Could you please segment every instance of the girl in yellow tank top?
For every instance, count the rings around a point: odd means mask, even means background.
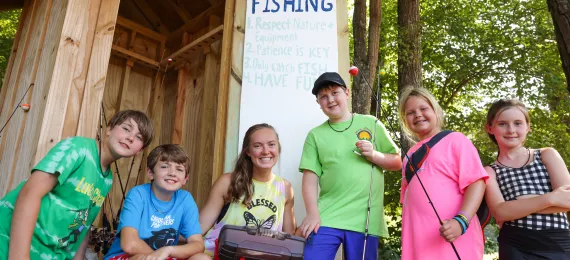
[[[223,175],[214,183],[207,202],[200,213],[200,223],[205,243],[205,253],[213,257],[215,248],[215,242],[219,235],[221,228],[225,225],[252,226],[261,227],[294,234],[296,225],[293,210],[293,192],[290,182],[272,173],[273,166],[277,163],[280,152],[280,145],[277,133],[272,126],[265,124],[258,124],[249,128],[245,135],[242,148],[233,172]]]

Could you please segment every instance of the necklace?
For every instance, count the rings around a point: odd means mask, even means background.
[[[159,210],[154,204],[152,196],[152,187],[149,187],[149,196],[150,202],[153,208],[158,212],[162,214],[168,213],[174,206],[176,202],[176,192],[174,192],[174,199],[172,204],[168,210],[164,211]]]
[[[330,128],[336,132],[343,132],[349,129],[351,126],[353,122],[354,118],[354,114],[352,114],[352,118],[350,123],[349,126],[342,130],[337,130],[332,127],[330,123],[330,120],[327,120],[327,123]]]
[[[525,166],[529,163],[531,156],[530,149],[528,148],[526,148],[528,155],[527,161],[520,167],[518,167],[516,168],[521,168]],[[514,168],[516,167],[511,167],[506,165],[501,162],[500,163],[499,156],[497,156],[497,162],[501,165],[505,167]]]

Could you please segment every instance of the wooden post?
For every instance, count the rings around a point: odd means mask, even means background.
[[[231,50],[230,70],[227,76],[228,84],[227,113],[226,117],[225,140],[224,172],[228,172],[232,170],[234,162],[238,155],[239,133],[240,100],[241,94],[243,70],[243,51],[246,23],[246,0],[235,0],[235,10],[233,18],[233,25],[231,29],[233,33],[227,38],[225,34],[229,31],[224,30],[224,39],[231,38],[232,49]],[[230,23],[226,19],[223,23]]]
[[[196,173],[198,177],[197,189],[194,190],[195,199],[198,206],[201,207],[205,202],[208,196],[211,186],[214,167],[214,153],[217,112],[218,90],[220,78],[220,67],[218,64],[218,58],[216,52],[219,52],[219,42],[215,42],[211,48],[205,49],[207,51],[206,56],[204,73],[204,85],[202,105],[202,111],[200,127],[200,136],[199,141],[200,143],[198,171]],[[220,22],[219,17],[211,16],[209,30],[215,29]]]
[[[220,77],[217,102],[217,118],[215,123],[214,140],[212,185],[224,172],[225,152],[226,126],[228,111],[229,89],[232,61],[232,51],[234,16],[236,1],[226,1],[226,5],[223,22],[224,24],[224,34],[222,39],[220,67]]]
[[[171,137],[171,143],[176,144],[182,144],[182,135],[183,125],[185,117],[184,114],[184,110],[186,98],[186,89],[188,86],[187,78],[188,80],[188,73],[187,62],[186,64],[178,69],[177,91],[176,100],[175,115],[173,127],[173,131]],[[186,46],[189,42],[189,37],[188,33],[184,33],[183,35],[182,46]]]

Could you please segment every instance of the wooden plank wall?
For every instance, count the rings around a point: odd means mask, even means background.
[[[23,102],[31,105],[30,111],[25,113],[18,108],[0,138],[0,164],[3,180],[0,184],[0,197],[5,194],[29,176],[30,169],[60,140],[71,135],[76,135],[81,111],[95,110],[100,106],[94,107],[88,104],[100,102],[90,100],[98,97],[88,97],[88,102],[83,102],[85,89],[104,88],[96,82],[105,76],[109,55],[104,49],[110,46],[118,8],[119,0],[27,0],[25,4],[17,38],[14,43],[12,59],[0,98],[2,102],[0,122],[6,122],[23,97]],[[95,127],[96,120],[86,120],[85,127]],[[96,60],[91,60],[92,54],[96,55]],[[50,115],[48,119],[43,115]]]
[[[157,145],[171,142],[175,132],[174,123],[178,122],[181,129],[177,140],[191,157],[191,177],[185,188],[192,193],[201,208],[206,200],[213,180],[222,173],[222,166],[217,164],[224,161],[227,80],[220,80],[220,73],[229,74],[229,66],[221,69],[222,58],[231,53],[230,41],[226,38],[205,47],[183,66],[160,69],[151,63],[141,61],[140,57],[159,62],[171,52],[165,49],[166,37],[122,18],[117,24],[118,0],[27,0],[25,5],[7,76],[0,97],[0,122],[5,122],[19,101],[32,85],[22,102],[31,104],[32,109],[26,113],[18,109],[0,137],[0,169],[3,169],[0,184],[0,196],[4,195],[27,177],[32,166],[40,159],[58,142],[67,137],[79,135],[95,138],[99,131],[99,112],[102,104],[107,121],[115,112],[124,109],[135,109],[144,111],[151,116],[156,130],[155,138],[148,149],[133,158],[122,159],[112,168],[120,177],[122,183],[116,178],[104,212],[116,214],[121,205],[122,195],[135,185],[147,182],[145,167],[146,154]],[[209,25],[187,36],[187,42],[192,42],[232,18],[233,10],[224,16],[208,15]],[[127,50],[137,55],[131,56],[121,50]],[[178,78],[179,70],[183,70],[184,77]],[[177,105],[182,114],[176,117]],[[178,99],[179,86],[183,88]],[[113,45],[122,49],[112,49]]]
[[[117,111],[131,109],[146,112],[151,118],[155,119],[152,114],[157,107],[162,106],[162,98],[159,86],[162,75],[158,67],[154,68],[135,62],[136,60],[114,52],[108,64],[103,100],[104,114],[107,122]],[[113,186],[110,192],[104,210],[109,220],[113,219],[122,205],[123,192],[127,192],[134,186],[146,180],[143,159],[148,149],[131,158],[124,158],[117,161],[111,168],[115,176]],[[130,22],[120,18],[121,22],[117,26],[113,40],[113,46],[117,46],[156,61],[160,60],[163,52],[163,47],[166,37],[162,36],[153,39],[151,34],[145,35],[146,31],[142,30]],[[155,128],[160,128],[160,122],[153,121]],[[152,148],[159,143],[155,141],[148,147]]]
[[[117,162],[118,174],[121,178],[116,177],[105,208],[108,220],[112,220],[121,206],[123,191],[127,193],[133,186],[149,182],[146,173],[146,155],[159,144],[176,143],[180,144],[188,154],[191,160],[190,178],[184,188],[192,193],[198,205],[202,206],[207,198],[211,186],[213,163],[212,156],[214,144],[214,131],[216,120],[221,53],[221,41],[218,41],[204,51],[196,54],[192,59],[181,66],[162,67],[160,72],[126,56],[122,53],[114,52],[109,64],[103,99],[103,105],[108,119],[115,112],[125,109],[135,109],[144,111],[152,118],[155,129],[155,139],[144,152],[132,158],[121,159]],[[129,21],[120,17],[113,42],[117,46],[156,61],[162,60],[169,51],[163,52],[164,43],[140,31],[133,33],[134,25]],[[185,40],[179,47],[200,37],[221,24],[221,19],[212,16],[210,27],[204,28],[196,33],[187,35]],[[112,171],[117,177],[117,171],[114,165]]]

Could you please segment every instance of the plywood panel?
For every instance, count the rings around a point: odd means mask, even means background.
[[[66,109],[63,129],[62,134],[62,139],[76,135],[83,98],[84,91],[92,52],[94,35],[96,27],[101,0],[96,0],[94,1],[89,1],[88,12],[84,14],[87,15],[87,19],[81,21],[77,26],[83,26],[81,37],[78,42],[78,46],[80,43],[80,48],[78,48],[78,56],[82,57],[82,59],[77,60],[76,66],[73,72],[72,82],[68,97],[68,101]]]
[[[13,186],[28,177],[31,169],[34,165],[34,159],[40,132],[40,128],[38,122],[40,122],[44,116],[44,109],[46,102],[45,97],[49,90],[49,83],[51,79],[52,73],[51,69],[55,62],[58,41],[63,23],[67,1],[53,1],[49,16],[49,20],[45,20],[46,31],[45,39],[41,46],[42,50],[38,62],[38,68],[35,74],[33,92],[28,94],[27,103],[31,104],[32,109],[27,113],[26,124],[23,129],[19,152],[15,170],[13,172],[16,176],[13,182]]]
[[[185,151],[188,155],[190,159],[190,167],[189,180],[185,186],[185,189],[194,193],[197,189],[199,183],[198,181],[199,175],[197,174],[198,170],[198,166],[201,162],[199,160],[200,133],[200,126],[202,110],[202,99],[204,87],[203,72],[199,67],[201,61],[197,60],[190,65],[189,76],[189,83],[186,99],[187,100],[185,110],[186,119],[183,130],[184,136],[182,145]]]
[[[171,71],[167,71],[167,76],[164,83],[164,100],[162,114],[162,118],[160,142],[162,144],[169,143],[171,139],[171,135],[173,127],[172,123],[174,122],[174,114],[175,108],[177,87],[176,80],[176,74]]]
[[[123,84],[120,103],[120,110],[132,109],[146,112],[148,107],[153,81],[153,71],[149,69],[134,66],[129,73],[122,76]],[[131,188],[137,184],[137,179],[142,171],[141,166],[141,162],[143,158],[143,153],[140,153],[135,156],[130,158],[122,158],[117,161],[118,169],[118,174],[113,166],[115,176],[120,176],[124,190],[128,192]],[[112,209],[118,209],[121,207],[122,191],[119,178],[115,178],[113,186],[109,196],[112,196]],[[128,65],[125,71],[129,71]]]
[[[86,79],[82,101],[82,105],[79,120],[77,135],[88,137],[95,138],[98,132],[98,119],[100,115],[100,111],[105,85],[106,75],[110,57],[115,25],[119,6],[119,0],[102,0],[100,6],[100,10],[97,17],[97,24],[94,28],[95,33],[91,50],[91,58],[89,64],[89,72]]]
[[[108,120],[110,116],[117,112],[120,106],[120,101],[121,99],[123,75],[125,68],[125,60],[121,58],[111,57],[108,67],[104,93],[103,98],[103,105],[105,110],[105,114]]]
[[[147,112],[148,116],[152,119],[154,128],[154,137],[150,145],[145,149],[145,153],[143,155],[142,168],[141,166],[142,171],[139,174],[138,184],[148,183],[149,181],[147,174],[145,174],[145,170],[147,166],[146,161],[146,157],[151,150],[160,144],[161,128],[161,118],[163,106],[164,96],[163,79],[165,75],[161,72],[156,72],[155,74],[153,85],[150,96],[150,101]]]
[[[41,54],[41,46],[44,38],[42,37],[46,28],[43,24],[46,18],[50,13],[51,3],[47,1],[42,1],[33,7],[31,22],[33,25],[27,33],[27,50],[24,56],[21,57],[22,61],[18,70],[18,74],[13,79],[15,84],[9,84],[14,90],[11,94],[10,107],[8,117],[12,112],[25,95],[32,95],[33,89],[32,83],[33,83],[37,69],[39,57]],[[15,173],[14,170],[17,164],[20,147],[20,143],[27,118],[27,114],[18,108],[8,123],[2,133],[2,159],[0,162],[0,168],[9,173],[10,177],[4,182],[3,187],[4,193],[10,190],[30,174],[26,172],[22,173]]]
[[[157,41],[142,35],[138,34],[137,33],[137,37],[135,39],[133,46],[133,51],[138,54],[140,54],[144,56],[154,60],[158,60],[160,57],[159,51],[160,45]]]
[[[217,112],[217,100],[219,81],[219,76],[220,66],[215,54],[209,52],[206,56],[205,66],[204,91],[202,105],[202,110],[200,130],[200,145],[199,164],[197,173],[199,177],[197,190],[193,190],[193,194],[198,206],[201,207],[205,202],[209,193],[212,184],[213,160],[212,156],[214,151],[215,127]]]
[[[84,63],[90,53],[85,51],[87,45],[85,42],[88,37],[86,35],[86,29],[83,25],[89,22],[89,9],[93,1],[69,0],[66,14],[57,52],[57,56],[55,64],[53,68],[53,75],[50,84],[51,88],[47,96],[47,101],[45,109],[46,113],[50,114],[50,118],[44,117],[41,127],[41,132],[35,161],[39,161],[62,137],[63,129],[67,119],[65,113],[67,107],[72,86],[82,85],[75,81],[80,80],[79,75],[83,75],[80,71],[87,69]]]

